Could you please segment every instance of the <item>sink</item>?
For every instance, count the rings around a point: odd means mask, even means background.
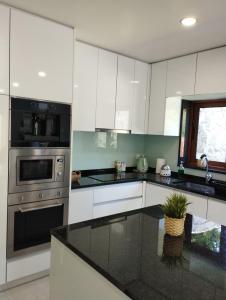
[[[214,195],[215,193],[215,186],[208,186],[204,184],[200,184],[191,182],[184,181],[182,182],[176,182],[172,184],[176,187],[179,187],[183,189],[183,188],[189,191],[200,192],[204,194],[210,195]]]

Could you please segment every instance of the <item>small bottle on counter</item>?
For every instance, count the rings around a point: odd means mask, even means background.
[[[178,170],[178,175],[181,176],[179,175],[184,175],[184,170],[183,161],[180,161],[180,164]]]

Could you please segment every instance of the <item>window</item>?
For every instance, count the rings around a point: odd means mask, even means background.
[[[182,101],[181,127],[180,134],[180,143],[179,160],[183,160],[186,166],[192,168],[198,168],[197,161],[203,153],[207,154],[209,162],[209,167],[213,170],[226,172],[226,100],[210,100],[206,101],[202,101]]]

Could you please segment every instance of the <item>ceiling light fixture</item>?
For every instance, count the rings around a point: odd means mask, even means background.
[[[18,82],[14,82],[12,83],[13,87],[19,87],[20,84]]]
[[[182,19],[181,19],[180,23],[184,26],[189,27],[195,25],[197,21],[196,18],[192,17],[186,17]]]
[[[46,77],[46,72],[42,71],[39,71],[38,74],[39,77]]]

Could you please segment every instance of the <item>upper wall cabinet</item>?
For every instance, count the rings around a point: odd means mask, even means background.
[[[197,66],[196,83],[195,94],[206,94],[225,93],[226,91],[226,47],[216,49],[202,52],[198,53]]]
[[[98,70],[97,91],[97,96],[96,119],[96,128],[114,129],[115,117],[115,109],[116,93],[117,71],[117,54],[100,49],[99,50]]]
[[[4,94],[8,95],[9,93],[9,27],[10,23],[9,18],[10,14],[10,10],[7,6],[0,5],[0,94]]]
[[[180,126],[181,106],[181,98],[180,96],[178,97],[170,97],[166,98],[165,110],[164,127],[164,135],[167,136],[179,136],[180,132]]]
[[[167,69],[167,60],[162,62],[152,64],[151,77],[150,101],[149,110],[149,120],[148,133],[154,135],[163,135],[164,133],[164,129],[165,107],[165,101],[166,103],[165,94],[166,85]]]
[[[174,59],[168,60],[167,73],[166,96],[167,97],[172,97],[180,95],[194,95],[196,67],[197,54],[193,54]]]
[[[147,64],[139,61],[135,61],[134,90],[134,103],[133,107],[132,124],[132,133],[137,134],[143,134],[147,133],[147,122],[148,114],[147,116],[148,108],[148,96],[149,88],[148,84],[149,80],[149,74],[150,66]]]
[[[12,8],[11,13],[11,33],[10,56],[11,61],[10,66],[10,89],[11,95],[16,96],[70,103],[72,102],[73,80],[73,53],[74,33],[73,29],[51,21]]]
[[[97,88],[98,57],[98,48],[82,43],[76,41],[75,46],[74,82],[74,94],[73,105],[72,122],[72,126],[73,130],[84,131],[95,131],[96,100]]]
[[[131,130],[132,120],[132,115],[134,100],[134,60],[120,55],[118,57],[118,70],[117,85],[116,108],[115,125],[115,129],[127,130]]]

